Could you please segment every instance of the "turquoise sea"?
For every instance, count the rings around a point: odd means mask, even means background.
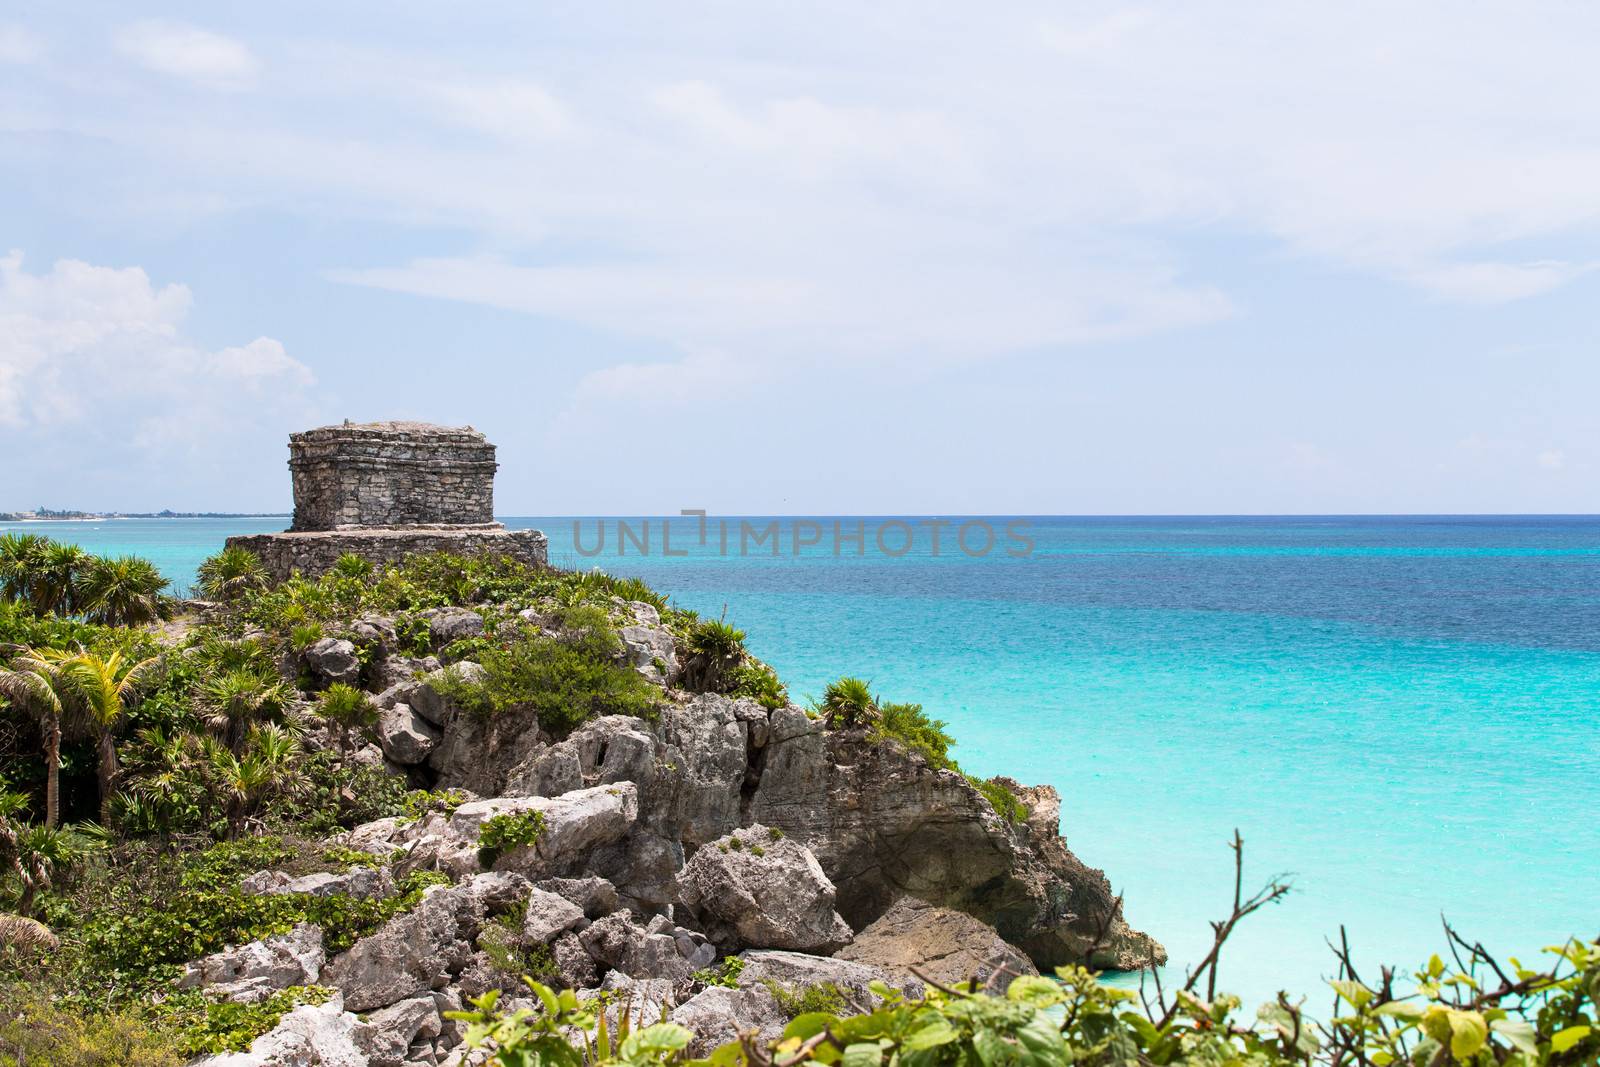
[[[835,556],[830,518],[820,543],[791,554],[792,520],[780,520],[781,546],[739,556],[736,519],[728,556],[719,555],[716,530],[699,546],[695,519],[673,520],[672,558],[662,556],[657,519],[649,556],[617,556],[615,519],[602,554],[585,558],[572,543],[576,520],[584,548],[593,548],[601,520],[507,519],[507,525],[545,529],[556,562],[642,576],[704,614],[727,613],[803,699],[843,672],[865,676],[887,698],[919,701],[950,724],[967,770],[1053,784],[1063,796],[1063,828],[1072,848],[1124,890],[1129,918],[1170,947],[1175,975],[1210,944],[1206,921],[1225,911],[1232,885],[1227,839],[1236,826],[1245,838],[1248,879],[1292,872],[1297,892],[1243,927],[1225,960],[1222,985],[1254,1001],[1286,987],[1326,1013],[1327,939],[1344,924],[1361,961],[1416,965],[1442,946],[1441,913],[1472,937],[1526,959],[1554,939],[1600,933],[1600,519],[1588,517],[1037,518],[1026,521],[1033,552],[1009,557],[1005,540],[981,559],[962,554],[946,527],[938,556],[918,519],[910,552],[893,558],[875,550],[876,519],[866,520],[865,556],[848,543]],[[181,587],[227,534],[281,529],[282,519],[29,524],[29,528],[100,551],[133,551],[154,559]],[[898,550],[905,533],[895,526],[886,543]]]

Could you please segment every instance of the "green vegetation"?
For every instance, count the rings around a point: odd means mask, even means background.
[[[205,598],[217,601],[235,601],[250,593],[264,590],[269,585],[267,571],[258,556],[246,549],[235,547],[226,547],[219,553],[205,560],[200,566],[197,576],[197,591]]]
[[[364,692],[342,683],[335,683],[319,694],[315,710],[316,714],[334,726],[339,739],[339,750],[342,755],[348,753],[351,734],[369,732],[376,724],[378,716],[377,709]]]
[[[487,819],[480,828],[479,841],[479,861],[486,868],[492,867],[495,861],[505,852],[536,843],[543,832],[545,824],[544,813],[537,811],[518,813],[502,813],[494,815]]]
[[[690,976],[694,981],[704,986],[717,986],[729,988],[737,988],[739,979],[745,967],[745,961],[737,956],[728,956],[711,966],[696,971]]]
[[[769,980],[763,983],[772,994],[783,1014],[791,1020],[803,1015],[812,1013],[843,1014],[847,1009],[848,1001],[842,990],[833,982],[824,982],[798,986],[791,986]]]
[[[131,625],[166,617],[170,612],[170,600],[162,594],[169,583],[149,561],[129,556],[110,558],[91,555],[75,545],[61,545],[39,535],[8,533],[0,536],[0,599],[25,606],[36,616],[81,616],[92,622],[108,625]]]
[[[180,1067],[189,1057],[181,1049],[179,1038],[170,1032],[158,1032],[140,1014],[125,1010],[87,1014],[28,987],[0,986],[0,1067]]]
[[[261,1001],[246,1004],[214,999],[197,990],[175,990],[145,1009],[145,1016],[163,1031],[170,1032],[179,1051],[186,1057],[248,1049],[253,1040],[276,1025],[283,1015],[300,1005],[323,1003],[330,997],[332,990],[314,986],[295,986],[274,992]]]
[[[844,677],[828,685],[818,709],[834,729],[851,729],[870,722],[869,738],[878,741],[892,739],[921,755],[933,768],[960,773],[987,799],[998,815],[1012,823],[1026,820],[1030,809],[1000,781],[979,779],[962,771],[948,751],[955,741],[943,721],[929,717],[920,704],[885,702],[871,692],[869,683],[854,677]]]
[[[558,638],[530,635],[514,637],[509,644],[486,652],[479,661],[485,675],[479,680],[470,680],[447,673],[443,694],[465,709],[483,716],[513,712],[533,715],[541,727],[560,738],[593,717],[616,714],[651,718],[660,692],[632,670],[615,661],[621,643],[600,607],[585,604],[561,609],[559,617],[564,633]]]

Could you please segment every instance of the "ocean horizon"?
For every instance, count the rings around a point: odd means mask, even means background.
[[[701,545],[697,518],[670,519],[672,557],[663,555],[658,517],[649,554],[617,554],[614,534],[601,553],[587,554],[601,522],[614,531],[617,517],[505,517],[508,527],[544,529],[554,564],[641,576],[683,606],[736,623],[802,703],[838,675],[864,676],[887,699],[918,702],[950,725],[965,770],[1051,784],[1062,793],[1062,829],[1071,848],[1125,894],[1128,919],[1169,947],[1168,982],[1210,946],[1208,920],[1225,914],[1232,888],[1228,840],[1236,827],[1245,838],[1247,884],[1290,872],[1297,889],[1284,903],[1246,921],[1224,958],[1220,987],[1260,1001],[1284,986],[1322,1011],[1333,960],[1325,942],[1345,926],[1359,962],[1415,966],[1443,947],[1440,915],[1498,952],[1531,960],[1546,943],[1593,933],[1592,873],[1600,868],[1591,772],[1600,748],[1600,516],[1323,516],[956,516],[937,555],[921,516],[711,516],[707,522],[776,521],[779,552],[719,553],[715,533]],[[181,591],[228,535],[281,530],[281,518],[131,519],[4,523],[103,552],[150,557]],[[834,520],[866,524],[863,551],[791,543]],[[962,519],[995,524],[995,550],[970,555],[950,541]],[[918,534],[899,556],[877,551],[877,533],[899,522]],[[1004,523],[1023,520],[1032,545],[1027,554],[1006,554]]]

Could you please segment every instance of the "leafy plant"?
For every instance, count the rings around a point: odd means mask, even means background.
[[[694,981],[704,986],[717,986],[729,988],[737,988],[739,979],[745,967],[745,961],[737,956],[728,956],[712,966],[695,971],[691,976]]]
[[[683,673],[683,684],[692,691],[709,692],[725,692],[732,680],[734,672],[745,656],[744,641],[746,634],[722,620],[700,620],[692,623],[684,637],[684,650],[686,654]]]
[[[820,708],[828,717],[829,723],[836,728],[853,729],[865,721],[877,718],[879,710],[876,697],[871,693],[869,683],[858,678],[846,676],[830,683],[826,686]]]
[[[339,750],[342,755],[348,752],[350,736],[353,732],[369,731],[376,724],[378,717],[377,709],[365,693],[344,683],[335,683],[318,695],[315,713],[335,727],[339,740]]]
[[[249,550],[236,546],[230,546],[201,562],[197,575],[197,590],[207,599],[218,601],[234,601],[251,592],[262,590],[268,587],[268,574],[259,556]]]
[[[170,583],[149,561],[134,556],[121,556],[114,558],[95,557],[75,578],[73,598],[75,604],[90,621],[111,625],[135,625],[169,617],[172,609],[170,600],[162,594]]]
[[[490,868],[503,852],[535,844],[544,831],[545,821],[544,814],[538,810],[518,813],[500,813],[487,818],[480,828],[478,843],[479,861],[483,867]]]

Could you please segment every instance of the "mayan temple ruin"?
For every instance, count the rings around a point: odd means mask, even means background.
[[[296,570],[308,577],[323,573],[347,552],[378,562],[395,561],[415,553],[446,551],[465,554],[488,551],[539,564],[547,562],[547,540],[540,531],[508,531],[493,518],[493,481],[497,466],[494,447],[478,430],[409,422],[347,423],[291,434],[289,445],[295,508],[290,529],[282,533],[231,537],[227,544],[255,551],[275,579],[284,579]]]

